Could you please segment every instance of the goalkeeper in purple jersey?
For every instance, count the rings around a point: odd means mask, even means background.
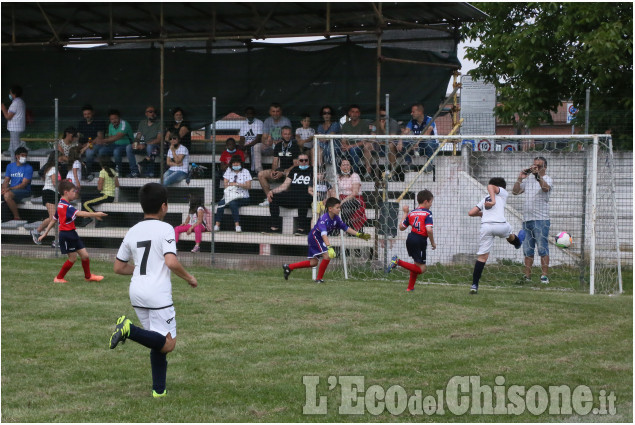
[[[316,283],[323,283],[323,277],[331,259],[336,257],[334,248],[331,246],[328,235],[332,230],[340,229],[351,235],[367,241],[370,239],[370,235],[356,231],[345,224],[339,216],[341,208],[341,201],[336,198],[332,197],[326,200],[325,206],[326,212],[320,217],[308,236],[308,256],[309,260],[302,261],[297,263],[283,265],[284,277],[287,281],[292,270],[303,268],[315,267],[318,263],[318,257],[322,256],[322,261],[319,268]]]

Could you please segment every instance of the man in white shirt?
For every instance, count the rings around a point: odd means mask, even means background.
[[[26,121],[26,107],[22,97],[22,89],[20,86],[16,85],[11,87],[9,97],[11,101],[11,104],[7,110],[5,105],[1,103],[1,108],[3,115],[7,121],[7,129],[10,134],[9,156],[14,157],[15,155],[15,150],[19,147],[25,147],[25,143],[20,140],[21,134],[25,131]]]
[[[110,340],[110,348],[113,349],[128,338],[151,349],[150,355],[153,381],[153,397],[167,396],[166,383],[167,361],[165,356],[175,348],[176,340],[176,328],[175,311],[172,298],[171,272],[175,273],[193,287],[197,287],[197,279],[186,271],[178,260],[176,253],[175,231],[171,225],[162,221],[167,213],[168,209],[166,188],[157,183],[148,183],[139,190],[139,198],[144,214],[144,220],[129,229],[118,251],[114,266],[115,273],[132,276],[129,291],[130,300],[143,327],[137,327],[125,316],[120,316]]]
[[[241,127],[239,131],[239,145],[247,156],[253,159],[253,151],[255,145],[261,142],[263,131],[263,121],[255,118],[255,110],[252,106],[245,108],[245,114],[246,120],[241,123]],[[251,170],[255,172],[255,163],[252,159],[251,164]]]
[[[546,174],[547,160],[543,157],[535,157],[532,166],[521,171],[511,193],[515,196],[525,192],[523,226],[526,236],[523,246],[525,269],[524,281],[531,282],[531,271],[534,259],[535,246],[538,246],[538,254],[541,259],[541,283],[545,284],[549,283],[548,273],[549,269],[549,251],[548,240],[550,225],[549,200],[551,191],[553,187],[553,180]]]
[[[517,249],[520,248],[524,237],[520,232],[517,237],[512,231],[511,226],[507,221],[504,213],[508,194],[506,190],[506,182],[504,178],[498,177],[490,179],[487,186],[488,196],[485,197],[467,213],[472,217],[481,217],[481,224],[479,244],[476,261],[473,273],[473,282],[470,291],[471,294],[477,294],[480,279],[494,241],[494,237],[504,238]]]

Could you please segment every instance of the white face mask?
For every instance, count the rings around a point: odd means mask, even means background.
[[[175,120],[176,123],[179,124],[184,120]]]
[[[25,164],[27,159],[26,157],[19,157],[19,163],[21,164]]]

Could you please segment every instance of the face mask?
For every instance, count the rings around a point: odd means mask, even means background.
[[[21,157],[19,158],[19,162],[20,164],[24,164],[26,163],[26,159],[28,158],[25,157]]]
[[[175,120],[176,123],[179,124],[184,120]]]
[[[231,149],[227,149],[227,152],[232,154],[236,152],[236,149],[230,150]]]
[[[13,97],[10,93],[9,95],[9,98],[12,102],[13,98]]]
[[[232,169],[235,171],[240,171],[242,167],[243,166],[237,165],[239,166],[232,166]]]
[[[341,174],[346,176],[350,175],[350,171],[347,172],[341,171]]]
[[[302,170],[307,170],[309,167],[309,165],[301,165],[298,167]]]

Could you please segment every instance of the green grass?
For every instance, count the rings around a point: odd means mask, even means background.
[[[467,296],[467,286],[418,285],[414,293],[405,293],[405,282],[328,280],[324,286],[310,283],[310,271],[295,271],[286,283],[280,269],[248,272],[192,268],[201,285],[194,290],[176,276],[172,279],[178,326],[177,350],[168,355],[168,398],[152,399],[149,350],[131,341],[110,351],[107,343],[118,315],[126,314],[139,324],[128,298],[129,278],[112,274],[112,264],[92,261],[93,272],[107,275],[101,284],[85,283],[79,263],[68,273],[69,285],[51,284],[64,259],[49,260],[2,257],[2,419],[6,422],[374,422],[383,421],[494,422],[632,421],[633,296],[590,296],[582,293],[484,287],[477,296]],[[454,416],[446,409],[445,416],[390,415],[338,415],[339,388],[327,389],[328,376],[363,375],[366,387],[402,385],[410,396],[420,389],[424,397],[444,388],[452,376],[480,375],[482,384],[494,385],[494,378],[504,375],[507,386],[588,385],[596,395],[602,389],[617,395],[617,416],[533,415],[527,411],[519,416]],[[318,395],[327,396],[327,415],[306,416],[301,412],[306,400],[303,375],[319,375]]]

